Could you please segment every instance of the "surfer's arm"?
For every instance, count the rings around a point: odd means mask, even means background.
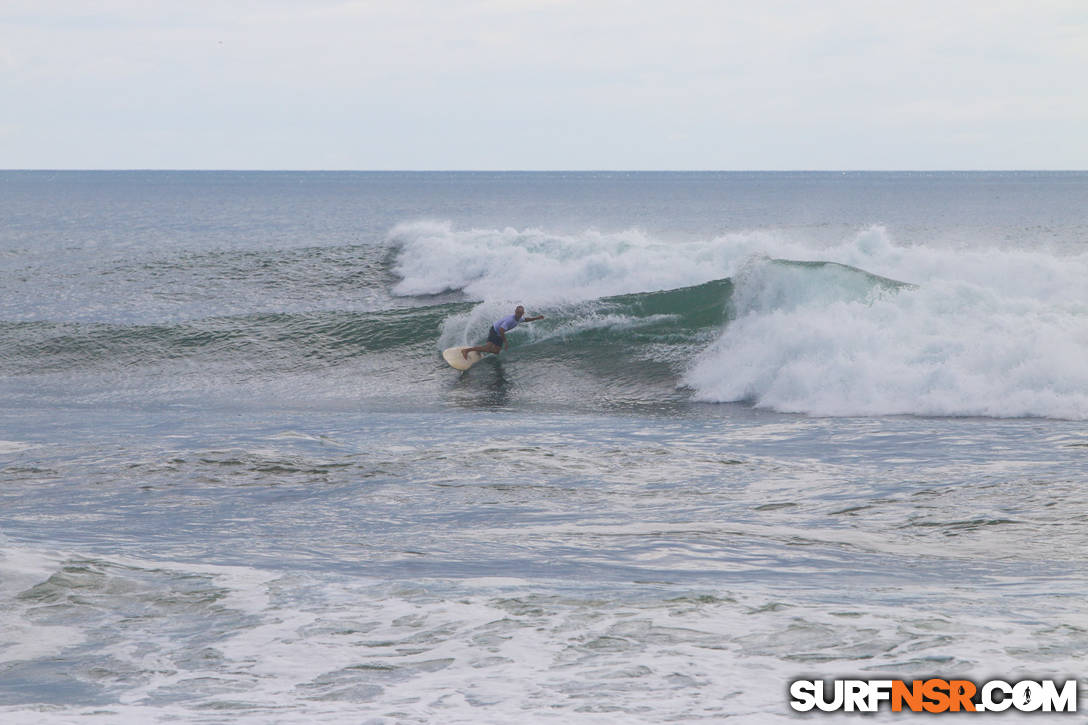
[[[523,322],[531,322],[539,320],[544,319],[544,315],[538,315],[538,316],[526,318],[521,321]]]

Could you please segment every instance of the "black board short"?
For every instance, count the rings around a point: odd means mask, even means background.
[[[501,348],[503,345],[503,339],[501,335],[495,330],[494,326],[489,328],[488,342],[493,344]]]

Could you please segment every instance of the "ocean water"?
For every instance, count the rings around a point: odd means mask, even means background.
[[[792,723],[788,683],[813,678],[1077,679],[1088,683],[1088,173],[313,173],[0,171],[0,718],[6,723]],[[442,363],[441,348],[483,341],[489,323],[521,304],[546,318],[513,330],[508,351],[461,374]],[[1084,722],[1082,715],[1032,715],[1032,722]]]

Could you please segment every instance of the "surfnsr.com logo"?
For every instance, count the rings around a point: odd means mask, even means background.
[[[1011,683],[1001,680],[993,680],[980,684],[968,680],[931,678],[926,680],[878,680],[842,679],[826,682],[822,680],[796,680],[790,684],[790,707],[797,712],[821,711],[876,712],[886,705],[894,712],[1003,712],[1011,709],[1020,712],[1077,712],[1077,680],[1068,680],[1060,684],[1052,680],[1027,680]]]

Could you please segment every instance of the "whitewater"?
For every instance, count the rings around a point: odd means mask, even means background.
[[[1082,172],[784,173],[2,172],[0,185],[0,717],[6,723],[526,723],[795,722],[788,685],[798,679],[1075,679],[1086,703],[1088,484],[1088,175]],[[461,374],[441,361],[442,348],[482,342],[488,326],[520,304],[545,318],[511,331],[509,349]],[[1070,715],[1035,713],[1032,722],[1069,722]],[[875,722],[904,718],[885,709]]]

